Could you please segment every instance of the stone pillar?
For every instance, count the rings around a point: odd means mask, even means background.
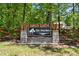
[[[52,35],[53,39],[53,41],[52,39],[53,43],[58,44],[59,42],[59,31],[57,30],[53,30],[53,35],[52,33],[53,37]]]
[[[27,43],[27,29],[29,26],[29,24],[23,24],[21,27],[21,29],[20,40],[21,43]]]
[[[21,43],[27,43],[27,30],[23,31],[21,31],[21,34],[20,39]]]

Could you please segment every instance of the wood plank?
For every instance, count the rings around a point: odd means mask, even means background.
[[[49,27],[49,24],[40,24],[40,27]]]
[[[30,27],[39,27],[39,24],[30,24]]]

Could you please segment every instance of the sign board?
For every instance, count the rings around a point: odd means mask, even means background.
[[[52,36],[52,31],[51,33],[52,30],[48,27],[30,27],[29,29],[28,27],[27,34],[29,36]]]
[[[21,29],[21,41],[22,43],[26,43],[30,44],[29,43],[33,44],[37,44],[46,43],[44,44],[49,43],[58,43],[59,41],[59,31],[57,30],[59,30],[57,26],[59,25],[47,24],[26,24],[22,26]]]

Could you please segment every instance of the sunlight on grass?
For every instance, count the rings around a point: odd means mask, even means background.
[[[3,56],[23,56],[36,55],[60,55],[58,56],[67,55],[71,55],[69,56],[74,55],[76,55],[74,56],[79,55],[79,48],[57,48],[59,49],[55,48],[52,48],[52,47],[48,49],[41,47],[40,49],[39,46],[35,47],[32,47],[28,45],[10,45],[10,43],[6,42],[2,43],[0,43],[0,55]]]

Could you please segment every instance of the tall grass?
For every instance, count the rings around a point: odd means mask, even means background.
[[[54,48],[50,47],[52,48],[47,48],[36,46],[22,45],[12,45],[11,43],[5,42],[1,42],[0,45],[0,55],[3,56],[32,56],[30,55],[35,56],[39,56],[37,55],[41,56],[45,55],[44,56],[51,55],[55,56],[53,55],[58,56],[65,56],[66,55],[71,56],[76,55],[74,56],[79,56],[79,48]]]

